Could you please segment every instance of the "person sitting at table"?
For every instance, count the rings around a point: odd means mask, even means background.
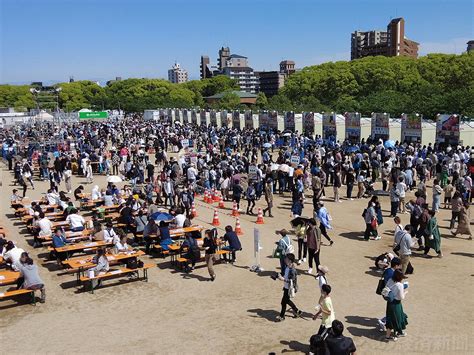
[[[69,242],[65,237],[61,228],[57,227],[52,237],[52,244],[54,248],[60,248],[65,246],[70,243]],[[56,253],[57,258],[58,258],[62,261],[66,260],[70,255],[70,253],[66,252],[59,252],[61,253]]]
[[[156,235],[158,231],[158,227],[156,224],[154,219],[150,218],[147,224],[144,229],[143,234],[144,239],[145,243],[146,253],[149,254],[150,250],[150,246],[152,242],[152,238],[151,237],[152,235]]]
[[[164,221],[160,221],[160,223],[157,234],[159,238],[159,243],[163,251],[165,251],[169,250],[169,245],[173,243],[173,242],[170,235],[169,224]]]
[[[119,210],[120,216],[118,222],[127,226],[127,230],[129,230],[133,227],[134,219],[133,212],[131,207],[130,202],[126,201],[128,202]]]
[[[67,216],[66,221],[70,226],[72,228],[70,228],[72,232],[83,231],[85,222],[84,218],[80,215],[78,213],[77,209],[73,209],[69,215]]]
[[[101,248],[97,249],[97,254],[93,257],[92,261],[96,266],[90,269],[88,269],[93,271],[95,277],[99,275],[101,273],[105,273],[109,271],[109,263],[106,255],[106,251],[105,248]],[[101,285],[101,280],[93,279],[95,280],[91,280],[92,289],[97,287]]]
[[[93,201],[100,200],[102,197],[102,195],[99,189],[99,187],[98,185],[94,185],[94,186],[91,193],[91,198]]]
[[[22,283],[23,284],[19,285],[22,289],[26,289],[35,291],[40,290],[41,294],[40,303],[45,303],[46,295],[44,283],[41,279],[39,275],[37,266],[33,262],[33,261],[29,256],[27,252],[22,252],[20,256],[18,268],[20,273],[20,278]]]
[[[184,223],[186,219],[186,217],[182,208],[178,208],[176,212],[175,221],[177,229],[178,228],[183,228]]]
[[[74,191],[74,196],[76,200],[77,201],[82,200],[84,198],[83,195],[84,189],[83,185],[79,185]]]
[[[5,252],[3,256],[4,262],[9,268],[15,271],[19,271],[19,266],[21,254],[25,251],[23,249],[16,246],[15,245],[12,241],[8,241],[6,244],[5,248]]]
[[[49,206],[57,205],[59,201],[59,194],[58,194],[52,189],[50,189],[47,191],[46,198]]]
[[[63,212],[68,206],[69,199],[64,191],[60,191],[59,194],[58,204],[61,210],[62,208]]]
[[[50,236],[52,233],[52,229],[53,225],[51,221],[45,216],[44,212],[40,212],[38,218],[38,219],[34,224],[34,225],[37,229],[37,230],[34,234],[34,247],[37,247],[41,245],[41,243],[37,237],[41,237]]]
[[[194,270],[196,262],[199,261],[200,257],[200,250],[197,241],[192,235],[191,233],[186,233],[186,237],[180,248],[180,253],[182,253],[186,248],[186,252],[184,255],[185,258],[191,262],[191,269],[187,263],[185,267],[185,272],[188,273],[193,270]]]
[[[22,204],[23,197],[20,196],[17,189],[13,189],[12,192],[11,199],[10,197],[11,205],[14,208],[20,207],[24,204]]]
[[[103,232],[103,240],[107,243],[117,244],[115,243],[120,239],[118,235],[115,231],[113,227],[113,223],[109,221],[106,223],[106,227]]]
[[[139,199],[139,196],[137,195],[132,195],[134,196],[130,196],[128,201],[129,201],[132,212],[136,212],[141,209],[142,205],[142,204]]]
[[[229,244],[228,245],[223,247],[222,250],[227,250],[231,252],[231,257],[230,262],[233,263],[236,261],[236,251],[238,251],[242,250],[241,244],[239,239],[236,233],[235,233],[230,225],[229,225],[225,227],[225,229],[226,233],[224,234],[223,239],[225,241]],[[228,255],[224,254],[224,260],[227,261],[227,256]]]
[[[67,204],[67,206],[64,210],[63,212],[63,216],[66,217],[70,214],[71,214],[72,210],[76,209],[76,208],[73,203],[73,202],[69,200]]]
[[[148,221],[147,217],[142,210],[139,210],[137,216],[135,216],[134,223],[135,228],[134,232],[135,242],[138,242],[137,237],[137,235],[142,235],[146,225]]]
[[[111,191],[107,190],[104,197],[104,206],[109,207],[114,205],[115,204],[114,197]]]
[[[122,234],[118,240],[116,242],[114,246],[114,254],[123,253],[125,253],[133,249],[128,245],[127,240],[127,236],[126,234]]]

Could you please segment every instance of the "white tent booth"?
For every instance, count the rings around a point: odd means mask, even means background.
[[[472,147],[474,144],[474,121],[469,121],[471,122],[461,122],[460,127],[460,141],[464,146],[468,146],[468,145]]]
[[[345,116],[341,114],[336,114],[336,140],[340,142],[343,142],[345,139]]]
[[[367,140],[368,136],[369,138],[371,134],[371,117],[361,117],[360,121],[361,135],[361,139]]]
[[[390,118],[389,121],[389,134],[390,140],[401,142],[401,119],[399,118]]]
[[[54,120],[54,116],[42,110],[36,115],[34,117],[37,122],[53,122]]]
[[[315,135],[318,136],[322,137],[322,114],[320,113],[314,113],[315,129]]]
[[[421,141],[422,145],[427,145],[431,142],[433,144],[436,140],[436,123],[432,121],[424,120],[422,120],[422,123],[421,128],[422,126]]]

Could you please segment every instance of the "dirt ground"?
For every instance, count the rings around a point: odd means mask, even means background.
[[[256,225],[254,216],[241,215],[243,252],[238,253],[236,265],[220,264],[215,267],[217,278],[215,282],[208,281],[207,269],[202,265],[189,276],[173,269],[168,260],[143,258],[157,263],[157,267],[149,271],[149,282],[127,282],[113,286],[109,281],[94,294],[84,293],[76,287],[74,276],[61,274],[52,262],[46,262],[44,249],[33,249],[28,243],[22,224],[13,217],[8,200],[11,193],[11,176],[2,164],[0,192],[4,202],[0,206],[0,223],[8,229],[8,236],[33,255],[47,288],[47,303],[35,306],[18,304],[14,301],[0,302],[0,335],[2,352],[7,354],[42,353],[78,353],[82,352],[109,353],[195,353],[260,354],[308,351],[309,337],[319,329],[320,321],[310,319],[320,294],[314,276],[306,274],[308,265],[299,265],[299,291],[294,301],[304,312],[304,319],[288,317],[284,323],[274,323],[280,307],[282,283],[269,278],[280,263],[270,257],[276,240],[275,229],[290,228],[290,196],[275,197],[274,218],[265,218],[265,225]],[[327,279],[333,288],[332,297],[336,315],[345,325],[345,335],[353,337],[359,354],[420,354],[472,354],[474,350],[473,302],[474,242],[461,238],[453,238],[447,228],[450,211],[442,210],[437,217],[441,224],[443,259],[415,257],[411,260],[416,272],[409,277],[410,289],[404,304],[408,319],[407,337],[388,343],[376,327],[376,320],[385,314],[385,301],[374,293],[379,275],[372,268],[376,256],[391,249],[393,237],[393,221],[387,217],[379,229],[383,234],[382,241],[362,241],[364,225],[361,213],[367,203],[366,199],[337,203],[327,200],[326,206],[333,218],[334,229],[329,232],[335,242],[333,246],[323,246],[320,261],[331,269]],[[259,228],[262,241],[261,264],[265,271],[258,274],[248,271],[253,262],[253,230]],[[212,219],[212,208],[198,200],[196,223],[208,226]],[[220,211],[220,233],[227,224],[236,225],[230,214],[231,203],[226,203],[227,210]],[[38,198],[48,185],[38,181],[36,190],[28,190],[27,197]],[[389,199],[382,196],[384,216],[388,215]],[[309,198],[304,209],[304,216],[313,214]],[[105,177],[95,176],[95,183],[105,187]],[[74,186],[85,181],[81,178],[73,177]],[[403,223],[408,223],[409,217],[401,214]],[[263,198],[256,206],[264,206]]]

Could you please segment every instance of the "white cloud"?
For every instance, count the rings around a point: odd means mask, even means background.
[[[420,43],[420,47],[419,52],[420,55],[425,55],[431,53],[459,54],[466,51],[467,46],[467,42],[473,38],[454,38],[443,42],[424,42]]]

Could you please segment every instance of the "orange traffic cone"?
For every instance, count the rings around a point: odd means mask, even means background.
[[[207,203],[208,201],[208,192],[206,189],[204,192],[203,198],[203,202]]]
[[[235,233],[238,235],[243,235],[243,234],[240,223],[240,219],[238,217],[236,218]]]
[[[218,215],[217,209],[214,209],[214,214],[212,224],[214,226],[219,226],[220,224],[220,223]]]
[[[236,217],[240,216],[237,206],[237,204],[235,201],[233,204],[232,216]]]
[[[219,196],[215,188],[213,190],[213,202],[219,202],[220,200]]]
[[[218,203],[218,208],[225,208],[224,202],[222,196],[219,196],[218,194],[219,205]]]
[[[191,216],[194,218],[198,216],[195,206],[194,200],[192,203]]]
[[[261,208],[258,208],[258,214],[256,224],[264,224],[264,222],[262,210]]]
[[[207,203],[212,203],[212,201],[211,194],[209,190],[206,190],[206,194],[205,201]]]

